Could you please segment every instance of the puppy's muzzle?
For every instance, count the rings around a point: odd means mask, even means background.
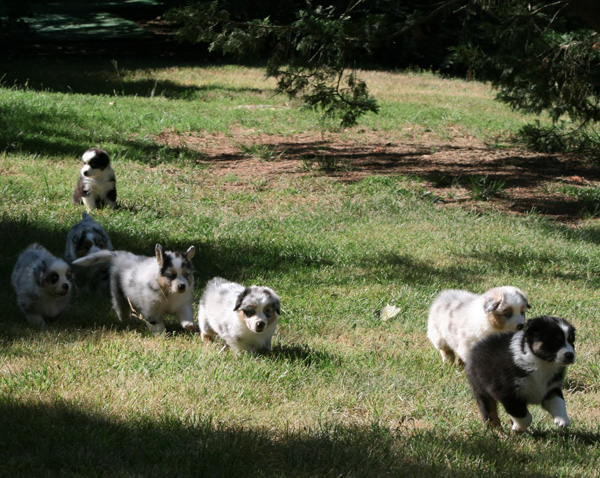
[[[563,357],[563,362],[569,364],[570,364],[574,363],[575,359],[575,354],[572,352],[566,352]]]
[[[256,321],[255,328],[256,332],[261,332],[265,329],[267,324],[266,323],[265,321],[258,321],[257,323]]]
[[[66,282],[62,284],[60,290],[57,292],[61,295],[66,295],[69,293],[70,287],[69,283],[66,283]]]

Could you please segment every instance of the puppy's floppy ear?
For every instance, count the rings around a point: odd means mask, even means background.
[[[279,298],[275,298],[274,303],[274,307],[277,314],[280,315],[281,313],[281,307]]]
[[[195,247],[192,245],[187,249],[186,254],[187,259],[190,260],[194,257],[195,251]]]
[[[47,266],[45,262],[41,261],[34,269],[33,273],[35,279],[38,286],[43,284],[42,283],[44,278],[44,276],[47,270]]]
[[[265,288],[265,292],[267,293],[271,300],[273,304],[273,306],[277,314],[280,315],[281,313],[281,309],[280,300],[276,293],[272,290],[269,288]]]
[[[498,308],[502,302],[502,298],[494,295],[486,295],[485,297],[484,295],[483,306],[484,310],[486,313],[490,313],[498,309]]]
[[[159,267],[162,267],[164,262],[164,253],[163,248],[160,244],[156,244],[155,249],[156,258],[158,263]]]
[[[532,307],[531,306],[526,296],[521,290],[517,289],[516,293],[517,293],[525,303],[525,307],[528,309]]]
[[[237,311],[239,310],[246,295],[250,292],[250,288],[249,287],[245,287],[245,289],[238,295],[235,306],[233,310]]]

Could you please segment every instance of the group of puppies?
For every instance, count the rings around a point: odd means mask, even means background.
[[[539,404],[550,413],[559,427],[565,427],[570,424],[562,391],[566,367],[575,361],[575,329],[568,321],[557,317],[543,316],[525,321],[526,310],[530,308],[526,294],[516,287],[506,286],[492,289],[480,295],[461,290],[446,290],[439,294],[430,307],[427,336],[441,354],[443,361],[458,362],[465,365],[466,374],[480,411],[482,421],[495,427],[500,426],[497,404],[501,403],[510,417],[513,431],[525,431],[532,422],[532,417],[527,408],[529,404]]]
[[[176,315],[184,329],[191,331],[196,329],[193,314],[194,270],[191,262],[195,252],[194,245],[181,252],[166,251],[159,243],[155,247],[154,256],[141,256],[125,251],[115,251],[111,241],[103,227],[84,211],[81,221],[73,226],[67,236],[64,259],[55,256],[38,243],[32,244],[20,254],[12,273],[11,281],[17,297],[17,303],[30,324],[45,327],[46,321],[56,318],[69,304],[73,287],[98,291],[106,287],[110,289],[113,308],[120,320],[138,319],[144,321],[153,333],[165,332],[164,317],[168,314]],[[231,349],[253,351],[269,350],[281,310],[280,299],[272,289],[253,285],[248,287],[220,278],[213,278],[207,285],[199,304],[198,326],[203,340],[212,341],[218,334]],[[99,207],[115,207],[117,197],[115,175],[110,163],[109,155],[103,150],[92,148],[82,155],[83,164],[73,197],[73,203],[84,204],[89,213]]]
[[[463,363],[483,421],[493,426],[500,426],[497,403],[501,403],[511,418],[513,431],[525,431],[533,419],[526,406],[538,403],[552,415],[556,424],[562,428],[569,425],[562,389],[566,366],[574,363],[574,327],[564,319],[546,316],[525,321],[526,310],[530,307],[526,294],[516,287],[506,286],[492,289],[480,295],[461,290],[446,290],[439,294],[429,311],[427,336],[441,353],[443,361]],[[195,252],[194,245],[181,252],[167,251],[157,243],[154,256],[141,256],[125,251],[115,251],[107,232],[85,211],[81,220],[68,233],[64,260],[53,255],[39,244],[32,244],[20,254],[12,274],[12,284],[17,296],[18,304],[30,324],[40,326],[59,315],[69,304],[73,283],[84,289],[109,287],[115,312],[120,320],[142,319],[153,333],[165,332],[164,316],[168,314],[176,315],[185,330],[196,330],[193,318],[194,269],[191,261]],[[247,287],[216,276],[208,282],[199,303],[197,325],[203,341],[213,341],[216,335],[220,336],[228,347],[236,351],[269,351],[281,309],[280,299],[272,289],[254,285]],[[83,164],[72,201],[84,205],[89,213],[100,206],[116,207],[116,181],[108,153],[93,147],[82,155]]]

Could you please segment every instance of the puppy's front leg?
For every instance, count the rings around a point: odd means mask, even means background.
[[[177,314],[177,316],[180,321],[182,327],[188,331],[194,331],[195,329],[193,318],[193,309],[191,304],[181,308]]]
[[[29,323],[29,324],[43,328],[47,327],[46,326],[46,323],[41,314],[26,314],[26,318]]]
[[[94,197],[90,195],[91,196],[83,196],[82,200],[88,212],[90,212],[96,209],[96,203]]]
[[[542,402],[542,407],[552,415],[554,419],[554,423],[560,427],[568,427],[570,424],[570,420],[567,415],[565,402],[561,392],[560,396],[557,394],[550,397]]]
[[[512,429],[513,431],[522,432],[526,431],[532,422],[532,417],[527,408],[527,404],[524,400],[517,399],[503,401],[502,403],[506,411],[509,415],[513,423]]]
[[[153,317],[149,317],[145,319],[147,325],[149,329],[153,334],[158,335],[164,333],[166,329],[165,325],[162,318]]]

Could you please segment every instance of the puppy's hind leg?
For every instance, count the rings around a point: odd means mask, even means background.
[[[113,190],[108,191],[106,195],[106,203],[111,209],[115,209],[117,205],[116,202],[116,189],[111,189]]]
[[[487,395],[481,394],[477,394],[476,397],[477,403],[481,414],[482,422],[492,427],[500,427],[501,425],[498,414],[497,402],[491,397]]]
[[[216,333],[210,326],[207,319],[201,319],[200,317],[198,322],[202,340],[206,342],[213,342],[215,337]]]
[[[445,363],[453,364],[455,361],[455,355],[453,350],[449,348],[439,348],[442,357],[442,361]]]
[[[113,308],[117,315],[120,321],[127,321],[131,318],[133,310],[132,305],[129,300],[125,297],[120,288],[117,280],[113,280],[111,283],[111,292],[112,298]]]

